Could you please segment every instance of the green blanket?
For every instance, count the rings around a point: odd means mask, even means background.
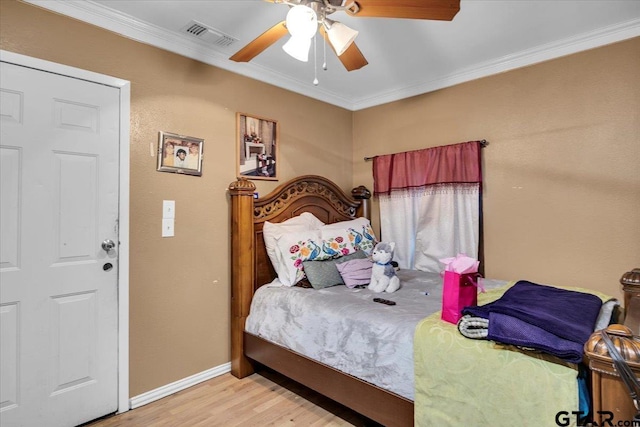
[[[443,427],[476,426],[506,427],[519,426],[556,426],[556,416],[562,422],[571,419],[571,426],[576,425],[575,415],[570,412],[578,410],[577,366],[545,354],[526,351],[484,340],[474,340],[463,337],[455,325],[442,321],[439,312],[424,319],[417,325],[414,340],[415,387],[415,426],[434,426]],[[478,294],[478,304],[482,305],[498,299],[513,282],[503,287]],[[591,290],[570,288],[595,294],[606,301],[607,297]],[[562,410],[566,413],[558,415]]]

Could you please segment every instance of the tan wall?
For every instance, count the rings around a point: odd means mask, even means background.
[[[98,28],[17,1],[1,0],[0,5],[0,48],[132,81],[131,107],[130,306],[130,394],[134,396],[227,362],[230,358],[229,337],[230,271],[227,185],[235,179],[236,111],[278,120],[281,132],[278,165],[280,183],[295,176],[309,173],[329,176],[342,186],[349,186],[352,178],[351,115],[348,111],[130,40]],[[184,176],[156,171],[156,159],[149,152],[157,147],[158,130],[205,138],[203,177]],[[162,199],[176,200],[175,238],[161,238]],[[263,181],[258,184],[258,191],[264,195],[279,183]]]
[[[486,273],[489,277],[504,279],[527,279],[535,282],[592,288],[621,297],[619,279],[624,272],[640,265],[640,77],[640,37],[631,40],[497,75],[416,97],[356,112],[354,116],[354,182],[372,187],[371,163],[364,163],[363,157],[423,148],[471,140],[486,139],[491,143],[483,152]]]

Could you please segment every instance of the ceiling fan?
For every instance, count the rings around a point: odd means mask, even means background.
[[[460,0],[264,0],[274,3],[288,4],[290,8],[285,21],[281,21],[266,31],[229,58],[238,62],[248,62],[287,34],[292,35],[283,48],[288,54],[301,61],[307,62],[312,38],[319,31],[348,71],[358,70],[369,63],[353,41],[359,32],[327,17],[336,12],[344,12],[353,17],[397,18],[451,21],[460,9]]]

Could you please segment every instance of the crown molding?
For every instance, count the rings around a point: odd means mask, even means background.
[[[384,93],[374,94],[370,97],[363,97],[353,102],[352,110],[358,110],[383,104],[441,89],[477,79],[546,61],[640,36],[640,19],[634,19],[621,24],[607,27],[596,31],[538,46],[529,50],[523,51],[479,64],[446,77],[428,82],[417,82]]]

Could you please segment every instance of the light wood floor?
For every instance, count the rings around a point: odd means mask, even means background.
[[[305,387],[272,372],[265,371],[240,380],[229,374],[222,375],[142,407],[86,424],[85,427],[118,427],[122,426],[139,427],[176,427],[180,426],[197,427],[226,426],[345,426],[374,427],[378,424],[320,395]]]

